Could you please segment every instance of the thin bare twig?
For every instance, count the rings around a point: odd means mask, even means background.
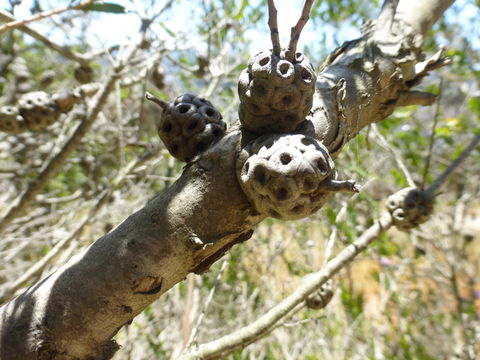
[[[392,219],[389,213],[385,213],[353,243],[342,250],[336,257],[331,260],[319,271],[305,276],[301,285],[290,295],[255,321],[244,327],[232,333],[207,343],[199,345],[194,344],[185,350],[185,351],[179,358],[180,360],[207,359],[213,359],[230,354],[239,348],[243,348],[249,344],[268,334],[277,323],[286,316],[309,295],[315,291],[348,263],[352,261],[356,256],[367,248],[367,246],[392,226]]]
[[[270,30],[273,53],[275,55],[279,56],[281,51],[281,47],[279,38],[279,34],[277,18],[277,10],[274,3],[274,0],[268,0],[268,4],[269,18],[268,23]]]
[[[403,173],[407,182],[410,187],[416,187],[415,183],[408,169],[404,163],[401,156],[397,150],[391,146],[382,134],[378,130],[376,124],[371,124],[371,128],[375,136],[379,139],[382,146],[389,150],[392,154],[398,166]]]
[[[429,171],[435,138],[435,132],[437,124],[439,119],[440,109],[440,102],[442,94],[443,84],[443,78],[441,78],[439,88],[440,89],[435,109],[434,122],[433,120],[431,132],[429,139],[429,145],[428,154],[426,159],[423,173],[422,182],[420,188],[423,189],[425,185],[427,176]]]
[[[291,35],[290,40],[286,54],[286,59],[292,61],[295,59],[295,55],[299,38],[302,30],[308,21],[311,8],[315,0],[306,0],[300,17],[296,25],[291,28]]]
[[[135,53],[141,42],[136,42],[129,50],[123,58],[119,60],[117,65],[107,81],[100,91],[100,93],[95,102],[82,122],[77,127],[72,135],[57,154],[53,156],[47,165],[40,173],[36,179],[31,182],[28,186],[13,202],[2,219],[0,219],[0,234],[6,229],[16,217],[20,215],[26,208],[36,197],[36,196],[56,174],[68,157],[74,150],[91,127],[106,103],[108,98],[120,76],[121,72]]]
[[[205,302],[202,310],[191,332],[190,337],[185,347],[187,347],[195,341],[196,336],[204,318],[208,308],[213,298],[213,296],[218,286],[227,266],[228,261],[224,260],[218,273],[216,277],[213,285]]]
[[[470,143],[462,152],[449,166],[430,186],[426,191],[432,194],[439,188],[450,174],[465,160],[476,147],[480,142],[480,134],[477,134]]]
[[[332,231],[325,247],[324,258],[323,264],[327,263],[331,256],[333,252],[334,245],[337,237],[338,232],[338,228],[337,224],[342,221],[344,221],[346,216],[347,210],[347,204],[345,201],[342,205],[341,209],[339,210],[335,219],[335,223],[333,224],[332,225]]]
[[[42,19],[50,17],[67,11],[74,10],[79,10],[91,4],[97,0],[88,0],[77,5],[64,8],[57,9],[38,13],[29,18],[22,20],[15,20],[1,26],[0,27],[0,33],[20,27],[32,22]]]
[[[59,45],[26,25],[20,25],[17,29],[29,35],[39,41],[43,43],[44,45],[57,52],[66,58],[76,62],[82,65],[88,64],[88,59],[82,55],[69,49],[69,48]],[[0,21],[15,21],[14,17],[6,11],[0,10]]]
[[[182,315],[182,338],[183,342],[182,347],[188,344],[192,331],[193,326],[192,323],[192,314],[194,311],[194,306],[195,274],[191,273],[187,275],[186,286],[187,290],[186,291],[186,296],[183,314]]]

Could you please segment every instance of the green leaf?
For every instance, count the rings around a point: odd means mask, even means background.
[[[241,5],[240,5],[239,9],[235,15],[234,14],[234,19],[236,20],[240,20],[242,19],[244,15],[244,11],[247,5],[248,5],[248,1],[247,0],[243,0]]]
[[[161,23],[158,24],[171,36],[174,37],[176,36],[176,33],[168,28],[165,24],[161,22]]]
[[[105,12],[110,13],[123,14],[127,12],[124,6],[118,4],[112,3],[103,2],[103,3],[92,4],[85,7],[81,9],[86,12],[89,11]]]

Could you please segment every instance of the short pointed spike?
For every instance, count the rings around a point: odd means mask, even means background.
[[[322,191],[329,192],[352,192],[356,193],[360,192],[361,188],[361,185],[356,183],[354,180],[329,180],[324,182],[320,184]]]
[[[308,22],[311,8],[315,0],[306,0],[300,17],[296,25],[291,28],[291,33],[290,42],[286,54],[286,59],[290,61],[294,61],[298,42],[302,30],[306,23]]]
[[[169,103],[155,96],[147,91],[145,95],[146,99],[155,103],[165,110],[166,109],[169,107]]]
[[[279,35],[277,17],[277,10],[274,3],[274,0],[268,0],[268,4],[269,16],[268,24],[270,29],[272,45],[273,49],[273,54],[278,56],[280,55],[281,47],[279,37]]]

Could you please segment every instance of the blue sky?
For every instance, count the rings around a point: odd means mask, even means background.
[[[107,46],[126,42],[136,33],[139,26],[139,19],[137,15],[132,13],[122,14],[110,14],[102,13],[89,27],[86,36],[93,47]],[[194,29],[196,23],[188,19],[198,18],[195,13],[200,1],[182,0],[177,0],[169,13],[161,18],[165,26],[174,31]],[[303,0],[275,0],[278,11],[278,20],[281,39],[281,44],[286,44],[289,38],[290,30],[298,18],[303,4]],[[255,29],[245,32],[244,36],[248,39],[252,39],[251,52],[256,52],[271,46],[267,24],[260,23]],[[62,44],[68,44],[68,39],[61,30],[55,31],[48,22],[37,22],[30,25],[43,34],[47,33],[55,41]],[[299,49],[306,43],[311,43],[320,37],[308,23],[303,32],[299,44]],[[29,10],[33,0],[24,0],[16,9],[15,16],[19,19],[28,17],[30,14]],[[46,10],[65,6],[69,2],[64,0],[58,1],[50,1],[44,0],[40,2]],[[131,0],[108,0],[122,5],[129,9],[135,8]],[[358,32],[354,29],[346,29],[343,36],[347,39],[357,36]],[[164,31],[158,24],[152,28],[160,32]],[[321,29],[324,31],[333,33],[334,29]],[[138,0],[148,4],[150,1]],[[157,1],[159,5],[165,1]],[[334,48],[335,44],[330,44]],[[255,0],[251,3],[260,1]]]
[[[85,35],[94,48],[125,43],[136,33],[139,27],[139,19],[137,15],[132,13],[118,15],[102,13],[92,21]],[[165,26],[174,31],[193,31],[195,27],[195,21],[189,21],[200,17],[196,14],[200,1],[184,0],[176,0],[170,12],[165,14],[162,19]],[[453,20],[453,16],[458,16],[466,32],[471,38],[471,46],[476,49],[480,48],[479,40],[480,33],[479,9],[468,0],[456,0],[456,6],[461,10],[458,15],[453,12],[446,12],[447,19]],[[281,43],[286,45],[290,32],[290,27],[297,21],[304,0],[276,0]],[[322,29],[322,35],[326,34],[326,47],[333,50],[337,44],[333,40],[337,35],[337,41],[341,42],[358,37],[358,30],[349,26],[343,26],[341,30],[328,26]],[[244,33],[245,38],[253,40],[250,49],[251,53],[270,47],[270,42],[268,30],[266,23],[259,23],[255,28]],[[42,33],[47,34],[55,41],[61,44],[68,44],[72,41],[67,36],[78,36],[78,34],[71,34],[65,35],[61,29],[52,29],[50,22],[37,22],[31,25]],[[313,26],[308,23],[303,32],[299,44],[299,49],[302,49],[303,44],[311,44],[319,40],[319,34],[313,31]],[[25,18],[30,15],[29,9],[32,4],[33,0],[23,0],[20,6],[16,8],[15,16],[19,19]],[[71,1],[65,0],[40,0],[44,9],[51,9],[65,6]],[[150,1],[143,0],[107,0],[124,6],[128,9],[133,9],[136,1],[147,5]],[[160,33],[166,31],[156,23],[152,28]],[[7,0],[0,0],[3,8],[7,6]],[[160,6],[167,0],[154,2]],[[251,3],[257,3],[261,0],[251,0]],[[165,34],[165,39],[172,39]],[[201,48],[203,44],[197,44]]]

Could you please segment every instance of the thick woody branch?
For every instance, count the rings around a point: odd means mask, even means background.
[[[395,1],[387,1],[380,18],[380,22],[365,27],[363,37],[346,43],[332,53],[317,80],[317,90],[310,115],[301,130],[304,134],[318,138],[328,149],[334,159],[343,145],[356,136],[360,130],[368,125],[382,120],[390,115],[398,106],[413,105],[430,105],[434,100],[434,95],[412,90],[431,70],[448,64],[449,60],[443,56],[443,48],[425,61],[421,51],[422,35],[412,22],[409,15],[415,13],[415,7],[409,8],[409,12],[400,13],[398,9],[394,20],[392,16],[395,7]],[[430,10],[436,14],[447,7],[446,1],[425,1],[417,4],[430,4]],[[422,18],[418,15],[414,15],[418,22]],[[400,1],[399,7],[406,2]]]
[[[83,219],[79,221],[77,227],[67,236],[53,247],[46,255],[33,265],[29,267],[27,271],[11,282],[5,285],[0,288],[0,305],[9,300],[17,290],[36,277],[40,275],[51,262],[73,241],[82,233],[86,225],[90,224],[95,218],[95,216],[104,205],[111,199],[113,192],[124,184],[127,177],[136,169],[160,153],[160,148],[157,148],[132,161],[123,168],[112,181],[112,185],[108,189],[104,191],[90,211]]]
[[[114,230],[98,240],[90,247],[46,279],[29,289],[22,295],[0,308],[0,359],[3,354],[17,354],[7,359],[36,359],[40,351],[65,354],[77,359],[105,358],[119,348],[111,338],[120,328],[171,287],[182,280],[190,272],[203,273],[234,244],[247,240],[251,235],[251,227],[264,218],[257,215],[241,190],[235,175],[235,151],[240,140],[238,131],[228,135],[186,168],[179,180],[171,187],[150,201],[143,209],[132,215]]]
[[[397,18],[409,24],[414,30],[414,31],[423,36],[430,30],[435,22],[440,18],[447,8],[451,6],[456,0],[424,0],[420,1],[412,0],[400,0],[397,9]]]
[[[190,272],[201,273],[205,271],[234,245],[246,240],[252,235],[252,227],[265,217],[257,213],[240,187],[235,170],[236,157],[247,141],[239,131],[233,131],[188,163],[181,177],[173,185],[146,204],[144,208],[132,215],[114,230],[101,238],[55,273],[29,289],[22,295],[0,308],[0,357],[5,354],[16,354],[11,359],[55,358],[59,353],[66,358],[81,359],[110,358],[119,347],[112,338],[120,328],[166,291],[179,282]],[[422,78],[433,64],[441,64],[441,58],[423,62],[418,38],[399,20],[395,20],[382,43],[373,38],[371,27],[361,39],[346,43],[329,58],[329,62],[319,77],[312,111],[301,131],[321,141],[335,158],[345,143],[354,138],[363,127],[386,118],[398,104],[400,97]],[[321,271],[305,281],[298,293],[285,301],[275,310],[266,314],[265,322],[276,321],[317,288],[362,250],[380,233],[391,225],[391,219],[382,217],[373,228],[356,243],[348,247]],[[237,348],[238,341],[228,336],[210,344],[208,348],[192,348],[193,353],[199,349],[207,353],[216,353],[214,347],[226,349]],[[252,331],[260,331],[261,324],[255,322],[256,329],[248,328],[241,334],[243,344],[251,342]]]
[[[398,5],[399,0],[385,0],[382,6],[382,8],[379,16],[377,20],[377,27],[381,29],[386,29],[391,30],[392,25],[394,20],[396,9]]]

